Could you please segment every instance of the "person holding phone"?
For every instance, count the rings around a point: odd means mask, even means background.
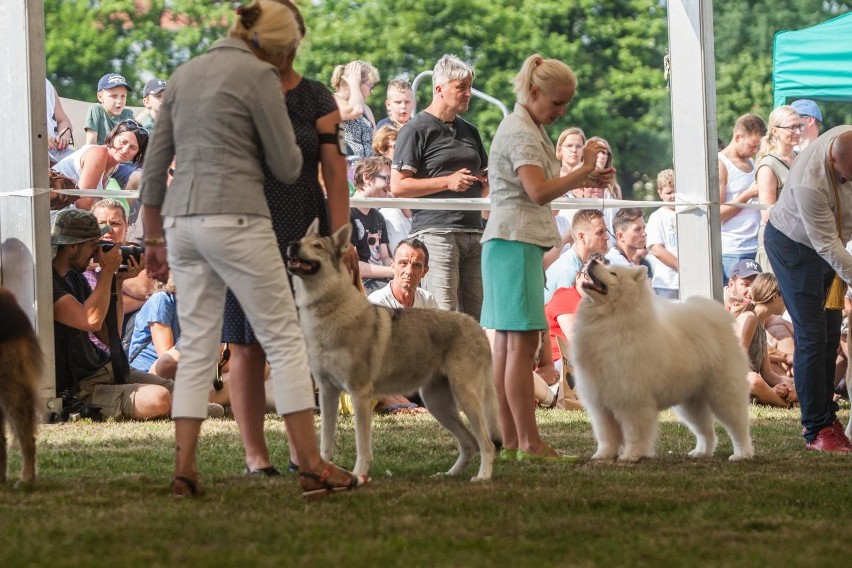
[[[573,71],[563,62],[536,54],[528,57],[515,79],[516,104],[512,113],[501,122],[493,141],[488,165],[491,188],[491,215],[483,236],[482,273],[484,296],[481,326],[495,330],[493,346],[493,369],[498,398],[504,449],[500,455],[521,460],[557,461],[563,459],[541,439],[535,422],[533,368],[540,332],[548,329],[544,308],[544,275],[542,264],[544,252],[563,243],[551,217],[550,202],[575,188],[597,182],[610,183],[614,169],[597,167],[597,154],[607,151],[606,145],[597,139],[585,143],[583,165],[560,178],[560,166],[553,144],[544,128],[563,116],[575,93],[577,83]]]

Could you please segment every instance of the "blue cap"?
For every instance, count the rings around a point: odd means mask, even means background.
[[[156,94],[162,91],[167,87],[167,83],[164,79],[155,78],[148,81],[145,86],[142,94],[143,98],[151,94]]]
[[[812,100],[806,99],[799,99],[791,104],[792,108],[801,116],[808,116],[813,117],[820,122],[822,122],[823,118],[820,110],[816,103]]]
[[[112,88],[120,86],[125,86],[130,92],[132,90],[124,76],[116,73],[110,73],[103,76],[98,83],[98,91]]]
[[[762,268],[756,261],[747,259],[739,261],[735,264],[731,272],[731,277],[746,278],[762,273]]]

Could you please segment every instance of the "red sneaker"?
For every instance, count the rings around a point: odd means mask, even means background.
[[[838,419],[835,419],[831,426],[834,431],[836,436],[841,442],[845,442],[847,447],[852,451],[852,444],[845,434],[845,429],[842,424]]]
[[[830,453],[834,453],[847,454],[852,453],[852,448],[849,447],[849,441],[844,436],[838,437],[833,426],[826,426],[820,430],[817,436],[812,442],[805,445],[805,449],[811,451],[818,451]]]

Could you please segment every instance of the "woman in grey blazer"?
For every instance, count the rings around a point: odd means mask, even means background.
[[[182,331],[182,359],[177,373],[172,412],[176,435],[176,467],[171,494],[181,497],[199,495],[196,447],[218,350],[226,288],[230,288],[240,302],[270,361],[277,411],[283,415],[300,460],[300,482],[308,497],[362,486],[368,481],[320,460],[313,423],[314,396],[305,347],[263,189],[262,159],[277,178],[290,183],[298,177],[302,163],[280,86],[278,71],[299,43],[300,35],[292,12],[283,5],[266,0],[257,0],[240,9],[228,37],[215,43],[208,52],[181,66],[169,80],[145,169],[142,196],[149,272],[164,279],[170,266],[181,295],[178,310]],[[173,156],[177,162],[174,180],[166,190],[166,174]]]

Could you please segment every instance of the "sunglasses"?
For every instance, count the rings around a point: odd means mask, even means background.
[[[791,132],[800,132],[804,130],[805,126],[805,125],[801,123],[797,123],[799,124],[795,124],[786,126],[777,126],[777,128],[779,128],[787,130]]]
[[[129,119],[122,122],[126,127],[127,131],[134,132],[139,132],[146,136],[150,136],[148,130],[144,128],[141,124],[132,119]]]
[[[373,178],[384,180],[386,182],[388,182],[390,178],[388,175],[379,174],[375,174],[374,176],[373,174]]]

